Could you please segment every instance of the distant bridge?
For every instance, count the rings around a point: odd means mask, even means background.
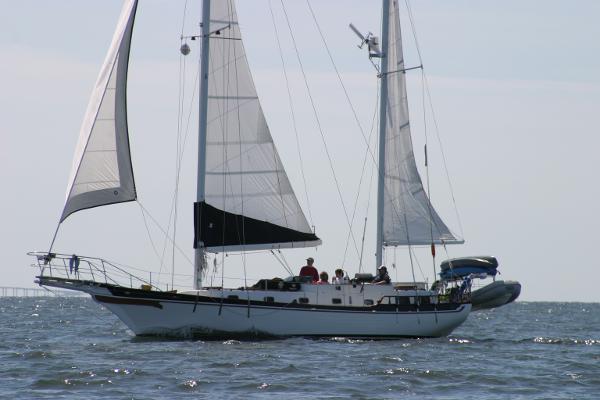
[[[61,290],[38,288],[9,287],[8,287],[0,287],[0,297],[81,297],[86,295],[82,293],[74,291]]]

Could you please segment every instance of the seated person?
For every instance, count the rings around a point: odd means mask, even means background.
[[[335,276],[333,279],[333,283],[337,285],[350,283],[349,282],[349,279],[346,277],[344,277],[344,271],[340,268],[339,268],[335,270]]]
[[[319,281],[319,275],[318,270],[314,267],[313,262],[314,264],[314,260],[312,257],[308,257],[306,261],[307,261],[307,265],[303,266],[300,271],[299,276],[308,276],[312,278],[312,282],[314,283]]]
[[[320,280],[316,283],[319,284],[329,284],[329,278],[327,272],[323,271],[320,274]]]
[[[382,284],[387,284],[391,283],[391,280],[388,274],[387,269],[387,268],[383,265],[378,268],[378,272],[374,279],[372,283],[377,285]]]

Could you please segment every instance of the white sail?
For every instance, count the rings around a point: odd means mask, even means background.
[[[237,248],[260,249],[279,247],[302,247],[318,245],[320,241],[313,233],[295,195],[277,152],[259,101],[242,42],[234,0],[217,0],[211,2],[208,83],[208,101],[205,194],[205,200],[210,212],[202,211],[203,226],[198,234],[208,250],[217,250]]]
[[[463,243],[454,236],[435,211],[428,198],[418,172],[412,145],[406,88],[405,67],[403,55],[398,2],[394,0],[389,0],[389,28],[388,39],[389,47],[386,56],[388,60],[385,142],[385,172],[383,226],[383,245],[391,246],[400,245],[425,245],[433,243]]]
[[[131,36],[138,0],[126,0],[111,45],[101,70],[87,108],[75,154],[65,204],[61,218],[61,222],[71,214],[77,211],[98,206],[135,200],[136,194],[130,155],[127,122],[126,96],[127,71]]]

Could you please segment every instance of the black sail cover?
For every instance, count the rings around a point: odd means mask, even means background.
[[[320,244],[320,239],[313,233],[305,233],[281,226],[236,214],[225,212],[214,207],[204,202],[196,202],[194,206],[194,218],[195,234],[194,247],[197,248],[199,244],[207,248],[218,249],[244,248],[249,249],[262,248],[305,247]]]

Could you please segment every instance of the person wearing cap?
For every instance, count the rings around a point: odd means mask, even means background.
[[[318,270],[314,267],[313,262],[314,264],[314,258],[310,257],[306,259],[307,263],[307,265],[303,266],[300,271],[299,276],[307,276],[311,277],[313,283],[319,281],[319,275]]]
[[[384,284],[388,284],[392,281],[391,280],[388,274],[387,269],[386,267],[382,265],[378,269],[377,275],[375,277],[373,281],[373,284],[378,284],[376,285]]]

